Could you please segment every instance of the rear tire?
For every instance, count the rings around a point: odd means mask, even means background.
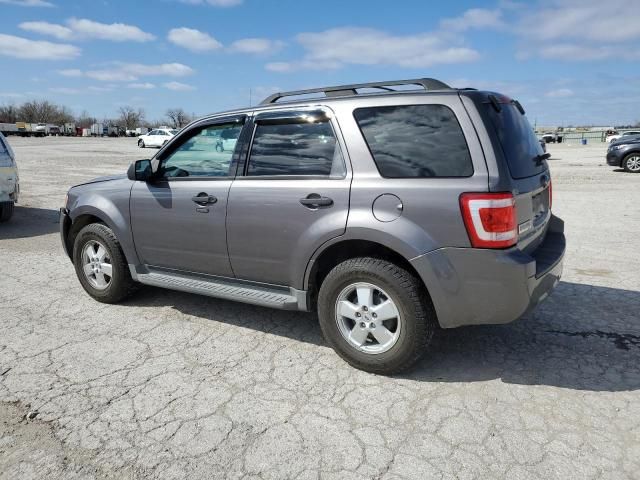
[[[640,173],[640,153],[636,152],[628,155],[624,158],[622,162],[622,166],[626,172],[633,173]]]
[[[73,261],[78,278],[85,291],[94,299],[103,303],[117,303],[125,299],[137,290],[137,285],[131,277],[128,264],[117,239],[112,230],[104,224],[94,223],[82,228],[75,239],[73,253]]]
[[[430,299],[420,280],[403,268],[393,263],[375,258],[363,257],[346,260],[335,267],[324,280],[320,288],[318,300],[318,314],[323,335],[331,347],[350,365],[368,372],[387,375],[399,372],[413,366],[426,351],[436,329],[437,319]],[[388,307],[383,313],[382,304]],[[370,302],[362,299],[369,298]]]
[[[12,217],[14,212],[14,201],[9,201],[7,202],[0,202],[0,222],[5,222],[9,221]]]

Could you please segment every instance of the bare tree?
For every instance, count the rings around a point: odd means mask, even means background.
[[[19,108],[12,104],[8,104],[0,106],[0,122],[5,123],[15,123],[18,119],[18,114]]]
[[[181,108],[173,108],[167,110],[166,115],[174,128],[181,128],[190,122],[189,115]]]
[[[24,103],[20,108],[19,114],[20,120],[32,123],[52,123],[58,119],[60,107],[46,100],[41,101],[37,100],[33,100]]]
[[[123,106],[118,109],[119,114],[119,118],[122,125],[126,130],[132,130],[136,128],[144,120],[145,114],[144,110],[142,109],[135,110],[132,106]]]
[[[91,116],[90,115],[85,109],[77,118],[76,121],[76,126],[80,128],[89,128],[92,124],[96,123],[96,118]]]

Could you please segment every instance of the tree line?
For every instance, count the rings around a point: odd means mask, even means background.
[[[20,104],[8,104],[0,105],[0,123],[14,123],[18,122],[37,123],[43,123],[57,125],[62,125],[66,123],[73,123],[80,128],[88,128],[93,124],[99,122],[97,118],[84,111],[75,116],[72,111],[65,106],[55,104],[46,100],[31,100]],[[175,128],[181,128],[191,121],[193,117],[180,108],[171,108],[166,111],[164,118],[151,121],[147,121],[144,109],[126,105],[118,108],[117,115],[113,118],[103,118],[100,122],[110,125],[116,125],[127,130],[132,130],[138,127],[157,127],[165,124]]]

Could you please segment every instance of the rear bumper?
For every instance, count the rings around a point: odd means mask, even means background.
[[[0,202],[18,202],[19,184],[17,170],[13,167],[0,167]]]
[[[71,258],[71,248],[67,241],[69,232],[72,222],[67,209],[65,208],[60,208],[60,217],[59,222],[61,239],[64,251],[69,258]]]
[[[509,323],[521,317],[547,297],[559,281],[562,273],[565,248],[564,224],[559,218],[552,216],[545,240],[531,255],[516,248],[501,250],[462,248],[442,248],[416,258],[411,262],[422,278],[430,293],[441,327],[448,328],[469,325]]]

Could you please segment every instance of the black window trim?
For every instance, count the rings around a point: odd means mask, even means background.
[[[372,160],[381,178],[392,180],[415,180],[419,181],[432,180],[469,178],[474,176],[476,172],[473,164],[473,160],[465,132],[454,110],[449,106],[443,103],[420,103],[414,104],[373,105],[364,107],[360,107],[353,109],[352,113],[354,121],[359,129],[361,136],[370,154]],[[455,176],[443,176],[421,177],[412,176],[406,177],[390,177],[383,175],[380,169],[360,124],[356,116],[356,112],[360,110],[369,110],[377,108],[400,107],[419,107],[422,106],[441,106],[446,108],[451,112],[457,123],[463,136],[469,157],[471,169],[471,175]]]
[[[202,120],[189,126],[172,137],[166,145],[160,149],[152,159],[152,162],[157,160],[157,172],[164,160],[185,142],[179,140],[186,137],[191,138],[190,134],[195,130],[203,130],[209,127],[225,124],[231,124],[236,122],[243,126],[238,138],[235,149],[233,153],[229,169],[229,174],[225,176],[205,176],[183,177],[169,177],[171,178],[158,177],[156,181],[161,182],[188,181],[219,181],[232,180],[236,178],[238,174],[238,166],[241,162],[240,160],[242,147],[242,143],[246,142],[245,137],[245,133],[250,122],[248,114],[240,114],[238,115],[226,116],[213,119]]]
[[[260,112],[252,118],[249,119],[245,125],[251,132],[250,140],[246,143],[248,147],[241,162],[243,166],[237,170],[241,172],[237,175],[236,180],[325,180],[338,181],[343,180],[349,176],[349,171],[345,151],[339,139],[339,133],[334,122],[335,119],[333,113],[323,107],[305,110],[286,110],[282,109],[264,112]],[[299,117],[311,114],[322,114],[321,120],[328,123],[333,133],[337,146],[340,150],[345,172],[341,177],[332,177],[328,175],[257,175],[253,176],[248,174],[248,169],[256,133],[257,127],[261,124],[265,125],[306,123],[306,120]]]

